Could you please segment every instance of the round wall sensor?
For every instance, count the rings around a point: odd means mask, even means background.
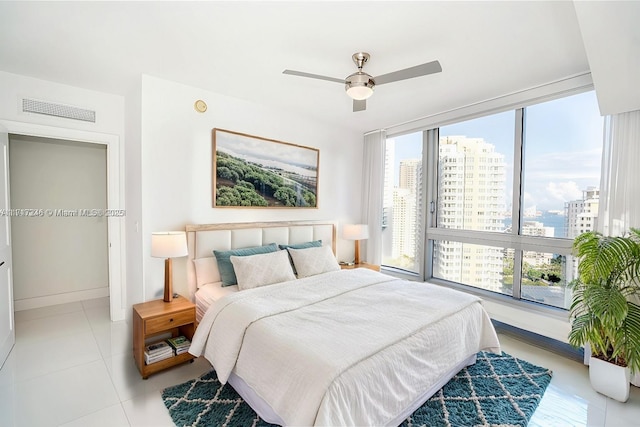
[[[197,100],[194,105],[195,110],[201,113],[204,113],[207,109],[207,104],[202,100]]]

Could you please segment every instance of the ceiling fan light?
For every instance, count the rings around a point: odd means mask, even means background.
[[[364,100],[370,97],[373,93],[373,88],[366,86],[352,86],[346,89],[347,93],[352,99],[357,100]]]
[[[357,72],[346,78],[345,87],[348,96],[355,100],[364,100],[370,97],[373,93],[375,82],[371,76],[362,72]]]

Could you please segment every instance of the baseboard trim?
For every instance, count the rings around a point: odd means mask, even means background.
[[[583,363],[584,359],[584,348],[577,349],[566,343],[529,331],[492,319],[491,319],[495,329],[498,332],[526,342],[530,344],[552,352],[564,357],[578,362]]]
[[[86,300],[105,297],[109,297],[109,288],[107,287],[58,294],[24,299],[14,301],[14,310],[19,311],[50,306],[55,305]]]

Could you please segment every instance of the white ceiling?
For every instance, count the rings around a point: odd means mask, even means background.
[[[0,70],[125,96],[139,81],[142,73],[279,108],[296,111],[330,124],[364,131],[393,125],[589,71],[589,63],[572,1],[530,2],[351,2],[99,2],[0,2]],[[342,78],[356,71],[350,55],[361,50],[371,53],[371,59],[364,70],[374,76],[438,59],[444,72],[377,87],[364,112],[353,113],[351,103],[341,84],[281,74],[286,68]]]

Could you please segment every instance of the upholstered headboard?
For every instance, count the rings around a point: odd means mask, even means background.
[[[270,243],[283,244],[295,244],[318,240],[322,240],[322,244],[330,246],[335,254],[336,248],[336,224],[331,222],[309,221],[294,222],[229,223],[219,224],[201,224],[187,225],[186,229],[188,249],[187,276],[189,293],[192,300],[199,286],[212,281],[219,280],[219,274],[212,250],[226,250],[265,245]]]

